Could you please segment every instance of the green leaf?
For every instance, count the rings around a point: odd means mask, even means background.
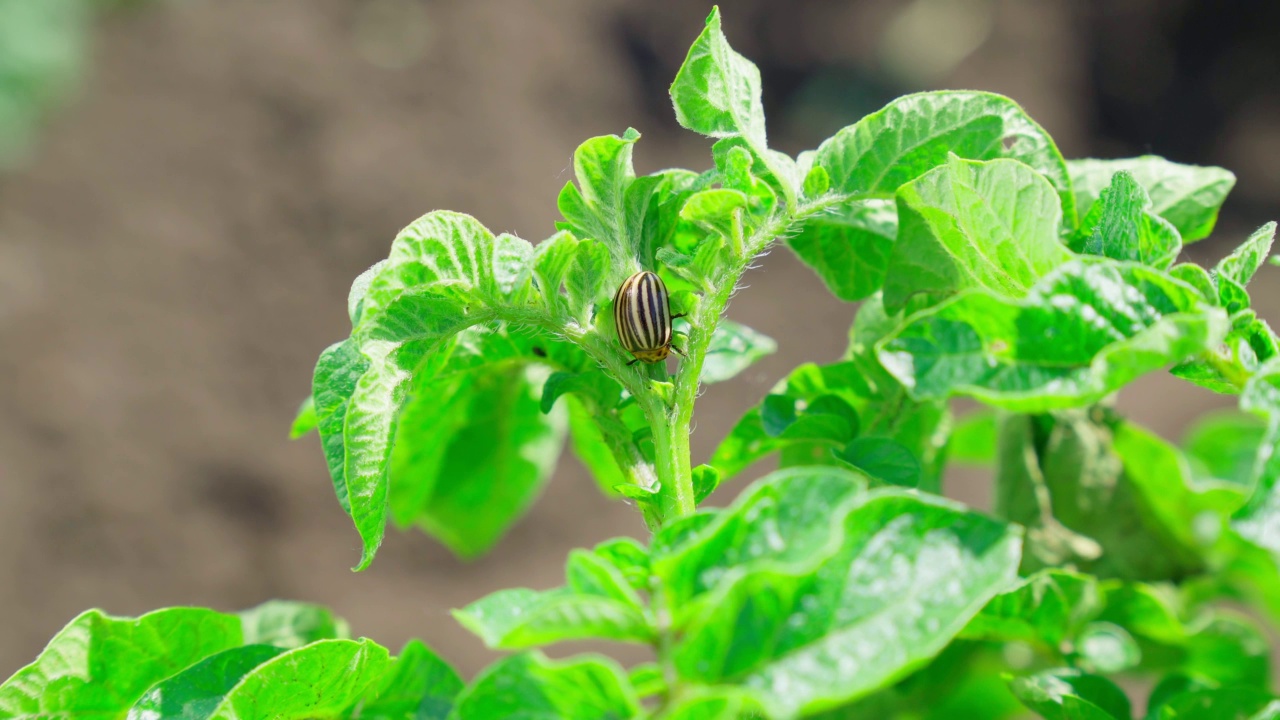
[[[732,237],[735,233],[735,224],[740,225],[741,221],[739,211],[745,209],[749,204],[747,196],[738,190],[719,188],[714,188],[698,192],[690,196],[680,210],[680,217],[703,227],[724,237]],[[742,233],[739,228],[736,233]]]
[[[196,608],[173,608],[150,613],[135,619],[111,617],[95,609],[81,614],[55,635],[38,658],[0,685],[0,715],[23,717],[73,717],[97,720],[120,717],[153,685],[215,653],[239,646],[243,640],[238,617]]]
[[[602,491],[609,495],[615,494],[613,488],[630,484],[627,472],[622,467],[627,458],[621,460],[614,454],[609,440],[605,437],[600,414],[589,409],[577,398],[570,396],[568,400],[569,431],[574,454],[591,473]]]
[[[346,621],[335,615],[328,608],[318,605],[288,601],[272,600],[239,613],[243,628],[244,643],[268,645],[289,649],[298,647],[322,639],[349,639],[349,629]]]
[[[542,302],[547,311],[555,316],[569,315],[567,299],[562,291],[565,277],[576,256],[579,242],[572,234],[566,231],[561,231],[537,245],[534,251],[532,273],[540,294]]]
[[[1272,360],[1262,367],[1247,383],[1241,395],[1240,405],[1242,410],[1263,416],[1267,421],[1266,431],[1258,450],[1251,473],[1253,491],[1246,504],[1235,513],[1230,525],[1241,536],[1275,555],[1280,553],[1280,360]]]
[[[966,394],[994,406],[1026,412],[1091,404],[1139,376],[1215,346],[1227,334],[1227,320],[1222,310],[1207,305],[1194,289],[1145,266],[1080,260],[1069,263],[1037,283],[1023,300],[1011,301],[983,291],[972,291],[916,315],[882,342],[878,349],[879,362],[918,398],[943,398],[953,394]]]
[[[1079,213],[1087,215],[1115,174],[1122,171],[1130,173],[1145,190],[1153,202],[1152,210],[1172,224],[1179,232],[1184,242],[1189,243],[1208,237],[1215,225],[1219,208],[1235,183],[1235,175],[1221,168],[1177,164],[1156,156],[1144,156],[1136,158],[1113,160],[1084,159],[1067,161]]]
[[[1216,689],[1199,689],[1177,694],[1150,708],[1147,717],[1151,720],[1181,720],[1188,717],[1197,720],[1275,720],[1280,717],[1280,701],[1264,691],[1245,688],[1220,688]]]
[[[1099,673],[1113,674],[1137,667],[1142,660],[1142,652],[1134,638],[1122,627],[1108,622],[1095,622],[1084,627],[1075,641],[1081,667],[1086,670]]]
[[[313,383],[313,397],[318,430],[337,497],[344,510],[351,515],[346,478],[345,422],[348,410],[359,380],[369,368],[369,362],[359,351],[355,342],[349,339],[331,346],[322,352],[315,368]]]
[[[593,548],[592,552],[618,570],[634,590],[646,592],[649,588],[649,551],[633,538],[617,537],[603,542]]]
[[[504,300],[495,278],[494,255],[495,237],[475,219],[464,214],[446,211],[436,211],[423,216],[400,232],[394,241],[385,264],[371,281],[363,301],[360,321],[353,334],[361,338],[383,339],[401,343],[417,339],[438,340],[482,319],[480,311],[469,312],[468,303],[497,304]]]
[[[695,40],[670,89],[677,120],[682,126],[695,132],[713,137],[745,136],[763,145],[765,141],[764,113],[761,98],[760,72],[755,65],[732,49],[723,35],[718,7],[712,9],[702,34]]]
[[[617,406],[621,399],[622,387],[617,381],[601,371],[591,371],[582,373],[556,372],[549,376],[543,385],[539,409],[545,414],[550,413],[556,401],[560,396],[570,392],[576,393],[586,401],[598,412],[604,412]]]
[[[532,289],[517,264],[531,255],[516,238],[497,239],[470,216],[442,211],[424,216],[397,235],[386,262],[381,264],[360,301],[359,321],[350,340],[329,350],[318,365],[314,393],[321,433],[339,499],[350,514],[365,546],[358,569],[368,567],[384,535],[388,508],[389,471],[397,430],[413,379],[421,364],[448,352],[458,333],[476,323],[492,322],[499,314],[530,305]]]
[[[1080,627],[1102,608],[1096,581],[1090,576],[1054,569],[1041,571],[1026,579],[1018,586],[996,595],[966,627],[960,637],[1003,642],[1024,642],[1057,651],[1065,640],[1073,636]]]
[[[604,299],[612,289],[608,279],[615,272],[608,248],[602,243],[588,239],[580,242],[577,246],[574,258],[566,273],[565,284],[567,295],[567,308],[571,317],[582,327],[590,327],[593,308]]]
[[[610,135],[592,138],[581,144],[574,153],[574,167],[578,185],[569,184],[562,190],[558,202],[560,211],[578,237],[599,240],[617,260],[634,257],[634,244],[630,235],[627,220],[626,191],[635,179],[632,163],[633,145],[641,136],[636,130],[629,128],[622,137]]]
[[[699,465],[692,470],[692,479],[695,495],[695,503],[699,504],[712,494],[721,481],[718,471],[710,465]]]
[[[1253,487],[1253,467],[1266,431],[1266,425],[1255,416],[1232,411],[1223,411],[1202,416],[1187,430],[1182,445],[1197,479],[1216,479],[1235,483],[1245,488]]]
[[[607,639],[625,642],[649,643],[655,639],[655,632],[645,616],[638,597],[620,570],[612,568],[604,560],[583,551],[574,551],[566,571],[571,586],[548,591],[537,591],[521,588],[498,591],[453,613],[458,622],[477,635],[491,648],[512,650],[529,648],[568,640]]]
[[[384,673],[380,682],[370,685],[365,694],[343,716],[367,720],[446,720],[464,684],[452,668],[419,640],[410,640],[404,647],[389,670]]]
[[[1219,281],[1223,278],[1227,278],[1242,287],[1248,283],[1267,258],[1274,241],[1277,227],[1276,222],[1269,222],[1250,235],[1243,244],[1217,264],[1214,274]]]
[[[897,312],[915,294],[946,296],[969,289],[986,289],[996,296],[1021,299],[1039,279],[1068,260],[1071,255],[1057,239],[1062,214],[1055,188],[1046,178],[1024,164],[1013,160],[971,161],[952,155],[946,163],[900,187],[897,194],[899,226],[884,282],[884,305],[891,312]]]
[[[648,662],[633,667],[628,674],[628,681],[634,689],[638,697],[645,698],[667,693],[668,688],[662,667],[657,662]]]
[[[205,720],[213,714],[230,691],[261,664],[285,652],[284,648],[251,644],[217,653],[154,686],[131,708],[126,716],[127,720],[143,720],[147,718],[163,718],[177,720]]]
[[[774,340],[746,326],[727,320],[721,320],[714,332],[707,349],[700,379],[704,383],[720,382],[734,377],[760,359],[776,351],[777,346]]]
[[[1132,716],[1130,703],[1122,690],[1105,678],[1072,670],[1057,670],[1012,680],[1010,685],[1014,693],[1024,704],[1047,720],[1129,720]]]
[[[869,198],[837,206],[806,221],[796,235],[788,239],[788,244],[801,260],[815,271],[834,295],[844,301],[853,302],[870,296],[884,284],[892,248],[898,232],[898,210],[893,200],[886,198]],[[822,167],[815,167],[813,171],[822,171]]]
[[[891,439],[880,437],[859,437],[851,442],[836,454],[840,459],[874,479],[887,484],[905,487],[915,487],[919,484],[921,470],[919,462],[909,449]]]
[[[996,414],[991,411],[981,411],[972,413],[959,419],[952,429],[947,446],[947,460],[955,464],[990,467],[995,465],[997,457],[997,433]]]
[[[1151,210],[1152,204],[1146,192],[1128,171],[1120,171],[1113,176],[1110,186],[1104,189],[1070,240],[1072,251],[1126,261],[1134,261],[1161,269],[1168,269],[1173,263],[1181,249],[1181,238],[1173,225]]]
[[[482,672],[459,697],[452,718],[456,720],[492,720],[496,718],[516,718],[570,720],[627,720],[640,714],[639,702],[624,673],[613,661],[599,656],[587,655],[561,661],[552,661],[537,653],[526,653],[501,659]]]
[[[709,464],[716,469],[724,480],[770,454],[791,447],[807,453],[818,450],[827,453],[848,443],[859,431],[859,413],[852,404],[870,391],[852,363],[841,363],[827,366],[809,364],[800,366],[756,407],[748,411],[714,452]]]
[[[385,259],[376,263],[356,277],[351,286],[348,297],[348,312],[353,328],[358,325],[363,313],[363,303],[373,279],[382,271],[389,261]]]
[[[1016,530],[969,512],[949,501],[895,489],[865,493],[863,479],[836,468],[807,467],[778,471],[751,487],[728,509],[653,559],[653,571],[662,579],[660,607],[671,614],[673,629],[682,639],[672,656],[680,676],[701,683],[734,682],[756,694],[772,717],[789,718],[842,704],[897,680],[938,653],[986,602],[1014,578],[1020,542]]]
[[[1065,161],[1047,133],[1026,115],[1014,101],[996,94],[966,91],[944,91],[914,94],[897,99],[879,111],[842,130],[819,146],[813,163],[827,172],[833,191],[856,197],[892,197],[899,187],[948,162],[950,153],[973,160],[1014,159],[1047,177],[1061,200],[1057,205],[1068,229],[1075,227],[1076,211]]]
[[[488,551],[531,505],[554,470],[563,442],[566,424],[563,412],[543,413],[540,406],[544,371],[513,358],[505,361],[486,352],[477,359],[493,361],[438,374],[420,371],[412,382],[411,398],[400,414],[392,463],[391,506],[399,525],[417,525],[440,540],[460,557],[474,557]],[[449,362],[468,363],[468,357]]]
[[[205,716],[211,720],[233,720],[250,717],[269,717],[281,720],[305,720],[309,718],[333,716],[352,704],[387,671],[391,664],[388,651],[369,640],[322,640],[281,654],[267,660],[246,674],[219,699],[216,706]],[[217,684],[217,680],[192,677],[184,683],[181,675],[166,681],[187,685]]]
[[[317,428],[318,423],[313,397],[309,395],[301,403],[291,427],[289,435],[290,439],[297,439],[304,436]]]

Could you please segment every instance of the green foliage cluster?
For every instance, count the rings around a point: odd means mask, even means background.
[[[355,280],[349,300],[351,336],[323,351],[294,433],[318,430],[338,498],[365,544],[357,570],[371,563],[388,524],[422,528],[464,558],[486,553],[537,497],[567,441],[608,493],[632,500],[653,530],[647,543],[620,537],[569,554],[562,588],[501,590],[454,613],[490,647],[514,652],[466,683],[417,641],[394,657],[316,607],[277,603],[234,616],[198,609],[168,609],[132,620],[89,612],[72,622],[34,663],[0,686],[0,717],[733,719],[738,718],[1006,718],[1130,720],[1145,703],[1145,718],[1280,718],[1280,702],[1270,694],[1269,646],[1259,617],[1280,620],[1280,362],[1276,334],[1251,308],[1247,285],[1269,255],[1276,225],[1263,226],[1211,270],[1177,260],[1183,245],[1208,237],[1235,178],[1227,171],[1148,158],[1065,161],[1049,136],[1011,100],[982,92],[935,92],[902,97],[794,159],[767,147],[757,68],[730,48],[713,12],[670,89],[680,124],[714,140],[712,169],[634,175],[635,131],[591,139],[578,147],[556,234],[535,246],[454,212],[432,212],[403,230],[385,259]],[[781,239],[843,300],[860,302],[842,359],[797,367],[736,424],[705,465],[692,466],[688,433],[699,385],[729,378],[775,348],[761,333],[720,318],[752,259]],[[1161,369],[1213,391],[1238,395],[1241,412],[1208,416],[1177,446],[1117,414],[1111,399],[1136,377]],[[643,268],[661,273],[671,291],[684,358],[665,365],[631,365],[612,328],[611,295],[622,279]],[[993,468],[995,514],[979,513],[938,495],[948,460]],[[569,640],[608,640],[651,648],[653,660],[628,669],[598,653],[550,660],[538,648]],[[768,457],[781,468],[746,488],[727,509],[697,507],[721,483]],[[956,419],[948,403],[964,396],[987,409]]]

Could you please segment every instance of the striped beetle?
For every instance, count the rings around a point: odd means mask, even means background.
[[[672,350],[683,356],[683,351],[671,344],[672,332],[671,320],[685,315],[671,315],[668,292],[664,283],[658,275],[649,271],[641,271],[632,275],[621,284],[614,297],[614,322],[622,347],[635,357],[628,365],[641,361],[655,363],[665,360]]]

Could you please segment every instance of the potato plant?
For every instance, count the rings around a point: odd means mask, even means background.
[[[454,212],[433,211],[403,229],[386,258],[355,280],[348,301],[351,335],[323,351],[293,433],[318,432],[337,496],[364,543],[357,571],[372,563],[388,526],[421,528],[464,558],[487,553],[538,496],[567,442],[608,494],[634,503],[652,533],[570,552],[563,588],[503,590],[455,611],[456,620],[506,656],[466,683],[435,652],[416,640],[393,654],[317,606],[278,601],[236,614],[180,607],[124,619],[91,610],[72,621],[34,662],[0,686],[0,717],[152,718],[693,719],[780,718],[1091,718],[1277,718],[1264,623],[1280,619],[1280,369],[1276,335],[1251,307],[1247,285],[1269,256],[1276,224],[1261,227],[1211,269],[1177,260],[1184,245],[1208,237],[1235,177],[1224,169],[1183,165],[1156,158],[1065,160],[1048,134],[1008,98],[982,92],[931,92],[902,97],[794,158],[768,148],[758,69],[730,48],[714,11],[670,88],[679,123],[714,140],[710,169],[633,173],[637,131],[589,139],[575,151],[575,179],[560,192],[557,232],[536,245]],[[700,387],[730,378],[775,348],[771,339],[721,316],[753,259],[776,243],[788,245],[842,301],[859,302],[843,358],[798,366],[736,424],[704,464],[690,458],[689,429]],[[1240,412],[1205,417],[1179,447],[1120,415],[1114,395],[1141,375],[1162,371],[1239,400]],[[647,269],[665,281],[680,356],[637,364],[619,343],[612,298],[624,279]],[[980,513],[939,495],[948,460],[989,465],[993,472],[995,511]],[[570,640],[606,640],[649,647],[653,660],[629,668],[600,653],[550,660],[539,648]],[[780,466],[721,509],[701,506],[713,489],[768,457]],[[957,418],[949,406],[956,397],[976,400],[985,410]]]

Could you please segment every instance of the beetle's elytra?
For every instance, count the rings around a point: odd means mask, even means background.
[[[672,350],[683,355],[683,351],[671,345],[673,317],[670,311],[668,290],[658,274],[648,271],[641,271],[627,278],[618,289],[614,298],[614,319],[619,339],[623,347],[636,358],[630,364],[639,361],[654,363],[664,361]]]

